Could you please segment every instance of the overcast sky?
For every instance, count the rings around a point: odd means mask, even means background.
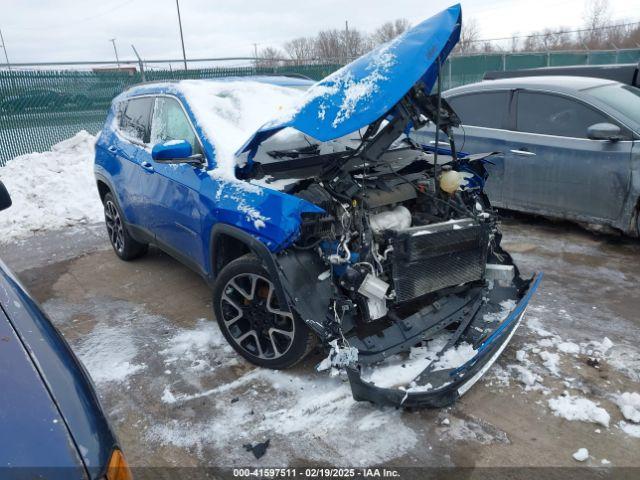
[[[0,0],[0,28],[4,35],[10,61],[18,62],[96,60],[114,60],[110,38],[115,37],[121,58],[133,58],[132,42],[145,59],[181,58],[175,0]],[[313,34],[326,28],[344,28],[345,19],[353,27],[369,32],[389,19],[404,18],[415,24],[452,4],[454,0],[223,0],[180,0],[187,57],[252,56],[254,42],[263,47],[270,45],[280,46],[290,38]],[[583,22],[585,0],[463,0],[463,19],[474,18],[480,26],[482,38],[504,37],[517,33],[523,34],[549,27],[567,26],[579,28]],[[640,0],[609,0],[613,18],[625,21],[640,21]]]

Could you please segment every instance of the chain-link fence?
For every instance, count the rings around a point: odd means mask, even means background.
[[[95,134],[102,128],[111,100],[126,88],[142,81],[141,74],[113,71],[98,72],[64,71],[15,71],[0,71],[0,167],[10,159],[21,154],[47,150],[54,144],[72,136],[82,129]],[[311,65],[291,67],[265,68],[246,67],[179,70],[145,71],[145,81],[215,78],[235,76],[300,74],[317,80],[338,69],[338,65]]]
[[[118,71],[90,72],[86,71],[4,70],[0,72],[0,167],[10,159],[20,154],[48,150],[52,145],[73,135],[83,129],[95,134],[101,129],[112,98],[130,86],[142,81],[141,74]],[[481,80],[485,72],[493,70],[510,70],[548,66],[623,63],[639,62],[640,49],[634,50],[576,52],[489,54],[451,57],[443,67],[443,88],[449,88]],[[267,68],[245,67],[224,67],[184,70],[145,71],[146,81],[213,78],[236,76],[282,74],[300,74],[317,81],[340,67],[335,64],[325,65],[308,65]]]

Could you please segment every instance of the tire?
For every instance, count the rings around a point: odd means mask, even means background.
[[[106,227],[110,242],[117,256],[124,261],[129,261],[137,258],[145,254],[148,250],[148,244],[141,243],[132,238],[126,228],[123,215],[114,199],[113,195],[109,192],[105,196],[103,200]]]
[[[231,262],[219,273],[213,288],[213,308],[220,330],[230,345],[245,359],[255,365],[272,369],[285,369],[291,367],[303,359],[312,349],[315,344],[315,335],[298,316],[286,310],[280,310],[274,285],[267,271],[255,255],[246,255]]]

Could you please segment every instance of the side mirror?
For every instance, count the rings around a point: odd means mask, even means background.
[[[621,133],[621,129],[617,126],[613,124],[604,122],[606,123],[600,123],[594,124],[588,127],[587,132],[587,138],[594,140],[600,140],[617,141],[622,138]]]
[[[192,145],[185,140],[170,140],[163,143],[154,145],[152,149],[152,158],[159,163],[194,163],[198,164],[202,163],[203,159],[202,155],[192,155]]]
[[[4,210],[8,208],[12,205],[12,201],[10,196],[7,190],[2,182],[0,180],[0,211]]]

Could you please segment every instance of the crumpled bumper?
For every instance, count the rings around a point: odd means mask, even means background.
[[[421,384],[428,385],[433,379],[433,384],[442,386],[432,389],[421,391],[419,386],[408,391],[400,388],[389,388],[379,387],[362,379],[360,372],[357,368],[352,367],[346,368],[354,399],[358,401],[370,401],[377,404],[407,407],[425,407],[438,408],[450,405],[471,388],[487,371],[506,347],[523,319],[530,300],[537,289],[542,278],[542,272],[532,277],[528,289],[511,312],[478,347],[475,356],[458,368],[431,372],[426,371],[419,375]]]

